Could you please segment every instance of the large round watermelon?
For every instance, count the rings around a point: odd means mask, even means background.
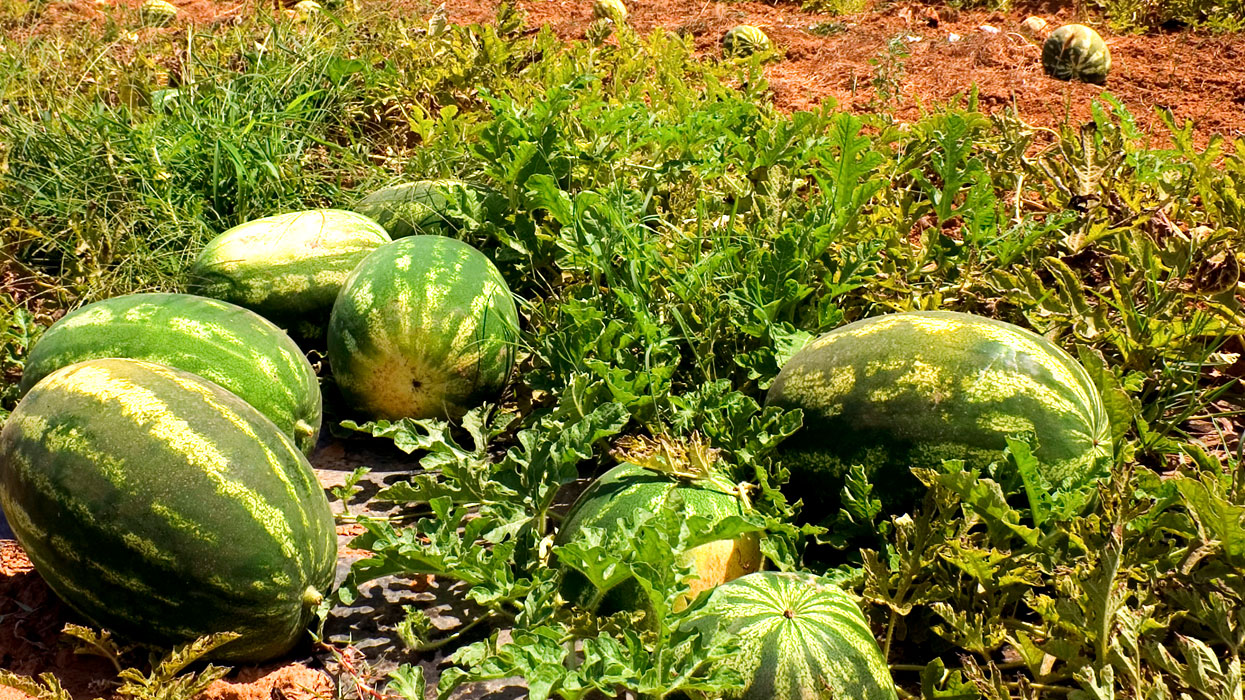
[[[1042,65],[1047,75],[1060,80],[1085,82],[1099,84],[1105,83],[1111,67],[1111,56],[1109,48],[1099,34],[1091,28],[1078,24],[1070,24],[1058,28],[1047,37],[1042,50]]]
[[[223,301],[185,294],[151,293],[122,296],[90,304],[73,311],[52,325],[29,352],[19,388],[24,395],[43,377],[57,369],[83,360],[110,357],[144,360],[184,370],[215,382],[250,403],[293,439],[305,454],[314,449],[321,422],[321,395],[315,372],[296,344],[276,326],[253,312]]]
[[[390,241],[388,234],[374,221],[358,213],[331,209],[319,209],[284,214],[257,219],[225,231],[206,245],[189,271],[191,292],[231,302],[255,311],[282,327],[312,338],[319,335],[346,276],[370,252]]]
[[[438,236],[412,236],[389,243],[373,252],[350,274],[332,311],[328,336],[328,356],[336,383],[350,406],[369,416],[383,419],[445,417],[454,418],[480,402],[498,397],[513,367],[518,333],[518,312],[508,287],[494,264],[479,251],[455,239]]]
[[[740,672],[745,683],[721,696],[727,700],[893,700],[898,696],[886,662],[855,599],[825,579],[802,573],[758,572],[714,588],[704,606],[693,613],[687,624],[713,632],[714,642],[738,641],[739,651],[717,662]]]
[[[487,189],[452,179],[425,180],[388,186],[369,194],[354,205],[353,210],[378,221],[394,239],[421,234],[450,235],[479,223],[484,217],[488,207],[496,204],[497,194]]]
[[[218,650],[217,658],[255,662],[284,653],[299,639],[333,578],[336,556],[336,530],[327,500],[302,452],[274,424],[239,397],[193,374],[155,364],[128,359],[100,359],[74,364],[49,374],[26,394],[0,431],[0,504],[22,547],[53,591],[88,620],[137,642],[166,647],[220,631],[243,635]]]
[[[734,515],[743,515],[746,506],[736,486],[723,477],[715,475],[699,481],[681,480],[625,461],[599,477],[574,503],[559,531],[554,544],[560,545],[575,541],[586,527],[609,529],[641,509],[655,513],[668,506],[671,497],[676,494],[681,498],[686,514],[706,517],[716,521]],[[763,561],[756,533],[748,533],[737,538],[706,543],[684,552],[682,556],[692,566],[696,576],[688,596],[692,599],[702,591],[759,569]],[[568,602],[595,611],[610,612],[643,609],[644,593],[633,578],[607,591],[596,591],[583,576],[574,570],[567,570],[564,577],[563,596]]]
[[[1057,487],[1083,486],[1106,474],[1112,450],[1108,419],[1098,393],[1086,371],[1068,353],[1046,339],[1016,325],[969,314],[936,311],[897,313],[851,323],[813,340],[786,363],[768,393],[767,404],[804,410],[804,427],[782,446],[781,461],[791,472],[790,493],[805,500],[809,517],[820,518],[836,508],[844,474],[851,465],[863,465],[884,505],[895,512],[911,506],[922,490],[909,467],[938,467],[945,459],[964,459],[968,468],[982,468],[1002,459],[1008,435],[1029,434],[1040,443],[1034,453],[1048,482]]]

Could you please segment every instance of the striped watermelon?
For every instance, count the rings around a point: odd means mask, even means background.
[[[166,25],[175,20],[178,14],[178,8],[165,0],[144,0],[139,9],[140,19],[145,26],[152,27],[158,27]]]
[[[766,51],[772,48],[772,44],[769,38],[760,28],[750,25],[737,25],[726,32],[722,39],[723,50],[725,56],[745,57],[754,53]]]
[[[72,364],[45,377],[22,399],[0,433],[0,505],[26,553],[54,592],[92,622],[141,643],[165,647],[212,633],[230,631],[243,635],[217,651],[217,658],[252,662],[285,653],[299,638],[333,579],[337,541],[328,502],[306,458],[274,424],[237,396],[195,375],[152,363],[110,358]]]
[[[445,235],[450,236],[481,221],[484,217],[487,201],[493,206],[498,195],[490,190],[453,179],[441,179],[403,183],[385,187],[368,195],[355,204],[354,210],[379,222],[393,239],[422,234]]]
[[[766,403],[804,411],[804,427],[783,445],[782,461],[791,471],[791,491],[805,499],[808,515],[816,520],[836,508],[843,475],[851,464],[862,465],[888,509],[909,507],[922,491],[908,467],[936,467],[945,459],[964,459],[968,468],[982,468],[1001,458],[1008,434],[1035,434],[1039,444],[1034,454],[1051,486],[1079,488],[1107,474],[1112,450],[1108,417],[1087,371],[1062,349],[1038,335],[1014,325],[969,314],[936,311],[889,314],[852,323],[818,337],[786,362],[769,392]]]
[[[1042,63],[1045,73],[1053,78],[1068,81],[1078,81],[1097,84],[1105,83],[1111,66],[1111,56],[1110,51],[1103,39],[1095,30],[1080,24],[1071,24],[1060,27],[1050,34],[1042,46]]]
[[[381,247],[366,258],[349,276],[332,311],[328,336],[328,357],[336,382],[348,404],[364,414],[383,419],[443,417],[456,418],[473,405],[499,396],[513,366],[518,330],[517,307],[499,270],[479,251],[455,239],[438,236],[410,236]]]
[[[215,382],[250,403],[292,438],[305,454],[314,450],[321,422],[321,395],[315,371],[294,342],[277,327],[251,311],[217,300],[182,294],[151,293],[129,295],[96,302],[77,309],[53,324],[30,351],[19,388],[24,395],[42,378],[56,369],[87,359],[112,357],[144,360],[184,370]]]
[[[622,24],[627,20],[628,12],[623,0],[594,0],[592,7],[593,13],[593,17],[597,19],[604,19],[612,21],[616,24]]]
[[[717,662],[741,672],[745,685],[730,690],[721,696],[727,700],[892,700],[898,696],[886,662],[861,610],[851,596],[825,579],[802,573],[758,572],[714,588],[704,606],[693,613],[686,624],[707,630],[716,629],[715,641],[738,640],[740,651]]]
[[[673,494],[678,494],[682,499],[687,513],[717,520],[733,515],[742,515],[747,507],[736,486],[720,475],[696,482],[680,480],[629,462],[623,462],[599,477],[576,501],[559,530],[554,544],[561,545],[575,540],[586,527],[609,529],[639,510],[658,512]],[[698,579],[692,582],[688,597],[693,598],[704,590],[759,569],[763,561],[756,533],[748,533],[735,539],[710,542],[686,551],[683,556],[693,567]],[[633,580],[623,583],[608,591],[596,591],[580,573],[569,569],[564,575],[563,596],[568,602],[593,611],[611,612],[641,609],[645,598],[638,584]]]
[[[363,215],[342,210],[318,209],[261,218],[225,231],[206,245],[189,271],[191,291],[230,302],[253,310],[277,324],[307,337],[319,336],[345,277],[366,255],[391,239],[379,224]]]

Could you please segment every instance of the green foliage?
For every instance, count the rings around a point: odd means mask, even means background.
[[[231,669],[208,664],[196,672],[184,673],[185,669],[198,661],[215,649],[240,637],[235,633],[223,633],[211,635],[177,646],[161,658],[152,657],[151,670],[146,673],[135,667],[123,667],[122,661],[134,648],[119,646],[107,630],[96,630],[68,623],[62,633],[76,641],[75,653],[100,656],[109,660],[117,670],[118,676],[117,686],[112,691],[116,696],[138,700],[191,700],[205,691],[211,684],[227,675]],[[7,670],[0,670],[0,685],[16,689],[43,700],[70,700],[71,696],[53,673],[44,673],[37,679],[19,675]]]
[[[1239,0],[1094,0],[1094,4],[1103,11],[1114,30],[1121,32],[1143,32],[1161,28],[1183,27],[1205,29],[1215,32],[1239,32],[1245,29],[1245,4]]]
[[[452,580],[485,612],[465,629],[435,631],[417,608],[405,615],[401,637],[414,650],[455,649],[439,693],[476,679],[524,676],[534,697],[646,696],[721,689],[734,680],[707,670],[719,654],[679,625],[683,614],[595,618],[563,605],[553,556],[599,582],[626,573],[642,581],[653,610],[666,610],[688,588],[673,551],[714,531],[712,524],[647,512],[578,546],[550,552],[560,517],[558,491],[613,464],[609,448],[624,436],[713,449],[732,480],[750,483],[756,517],[717,526],[758,530],[772,568],[818,570],[862,594],[901,688],[915,698],[1229,698],[1238,686],[1245,641],[1245,489],[1238,435],[1245,398],[1237,378],[1244,317],[1237,275],[1245,231],[1245,142],[1195,142],[1191,125],[1168,123],[1170,144],[1157,149],[1118,102],[1106,95],[1087,124],[1065,126],[1052,143],[1012,116],[982,114],[972,93],[900,128],[885,114],[856,115],[827,108],[787,115],[773,110],[757,66],[696,60],[692,40],[659,31],[645,37],[619,25],[610,39],[565,43],[549,31],[529,31],[514,8],[503,4],[493,25],[471,26],[364,16],[348,8],[306,26],[248,18],[235,25],[144,35],[122,49],[120,20],[60,43],[38,36],[0,51],[2,271],[17,286],[0,326],[0,370],[14,378],[30,343],[57,312],[114,292],[177,287],[187,263],[214,233],[253,217],[313,206],[343,205],[396,180],[453,177],[491,187],[505,202],[462,236],[488,253],[524,304],[520,371],[503,405],[471,411],[459,424],[409,420],[346,426],[394,442],[422,467],[376,496],[400,506],[393,519],[350,513],[365,529],[354,545],[368,550],[339,596],[378,576],[428,574]],[[937,308],[981,313],[1035,329],[1078,355],[1103,395],[1117,441],[1112,476],[1085,499],[1067,501],[1034,476],[1027,441],[1013,441],[1006,465],[969,474],[954,464],[917,474],[929,491],[914,513],[884,518],[863,469],[849,471],[841,511],[826,529],[802,525],[776,449],[803,420],[761,405],[781,364],[809,339],[852,320],[896,310]],[[898,39],[874,63],[875,107],[885,107],[899,90],[906,48]],[[427,683],[417,666],[394,672],[390,692],[422,698]],[[345,502],[355,494],[361,472],[335,492]],[[49,698],[59,691],[46,678],[27,686]],[[1232,17],[1207,13],[1198,23],[1226,28]],[[1162,3],[1180,17],[1195,15],[1193,3]],[[1004,488],[1003,471],[1027,477],[1013,493]]]

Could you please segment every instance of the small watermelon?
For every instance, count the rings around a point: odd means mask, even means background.
[[[738,25],[726,32],[722,39],[723,50],[726,56],[745,57],[752,54],[769,50],[772,46],[771,42],[767,35],[759,28],[751,25]]]
[[[624,23],[629,15],[626,7],[622,0],[594,0],[592,7],[594,19],[607,19],[619,24]]]
[[[419,181],[388,186],[369,194],[355,204],[354,210],[379,222],[393,239],[422,234],[451,236],[482,221],[489,209],[498,205],[498,195],[490,190],[453,179]]]
[[[108,358],[77,363],[48,374],[25,395],[0,431],[0,505],[25,552],[53,591],[91,622],[137,642],[165,648],[218,632],[236,632],[242,636],[215,651],[216,659],[257,662],[287,652],[301,637],[334,577],[337,537],[328,501],[305,457],[282,431],[249,404],[217,385],[189,373],[149,362]]]
[[[721,476],[714,475],[698,481],[678,479],[630,462],[623,462],[599,477],[577,500],[568,513],[554,543],[560,545],[574,541],[586,527],[609,529],[639,509],[656,512],[663,508],[673,494],[679,494],[688,515],[700,515],[716,521],[732,515],[743,515],[747,506],[737,487]],[[748,533],[737,538],[706,543],[683,553],[684,559],[692,565],[697,577],[688,595],[691,599],[704,590],[759,569],[763,561],[756,533]],[[632,579],[608,591],[597,591],[576,571],[568,570],[564,577],[563,596],[568,602],[593,611],[609,612],[643,609],[645,597],[638,584]]]
[[[1080,24],[1071,24],[1060,27],[1049,35],[1043,45],[1042,64],[1046,74],[1055,79],[1100,84],[1105,83],[1111,67],[1111,56],[1110,51],[1103,39],[1095,30]]]
[[[1008,435],[1034,435],[1039,444],[1034,454],[1051,486],[1081,488],[1106,475],[1112,453],[1111,433],[1103,404],[1089,375],[1068,353],[1046,339],[1018,326],[971,314],[937,311],[888,314],[848,324],[812,341],[785,364],[767,395],[767,404],[804,411],[804,426],[781,447],[782,464],[791,471],[790,494],[805,499],[806,515],[816,520],[835,510],[848,467],[861,464],[888,511],[909,509],[923,491],[909,467],[937,468],[945,459],[964,459],[968,468],[982,468],[1002,459]]]
[[[358,213],[332,209],[319,209],[284,214],[257,219],[225,231],[206,245],[189,271],[191,291],[197,294],[221,299],[255,311],[280,326],[308,337],[316,337],[326,322],[333,303],[347,275],[366,255],[390,240],[388,234],[374,221]]]
[[[152,293],[128,295],[96,302],[77,309],[55,322],[29,351],[19,389],[24,395],[42,378],[56,369],[85,360],[109,357],[145,360],[187,371],[219,384],[251,404],[291,437],[305,454],[314,450],[321,422],[321,395],[315,371],[295,343],[275,325],[249,310],[218,300],[183,294]]]
[[[481,252],[463,242],[440,236],[425,235],[402,238],[373,251],[349,276],[333,308],[328,331],[328,357],[337,386],[350,406],[374,418],[457,418],[478,403],[499,397],[513,367],[518,333],[518,312],[508,287],[497,268]]]
[[[140,13],[140,19],[145,26],[154,27],[164,26],[175,20],[178,14],[178,8],[165,0],[144,0],[139,9]]]
[[[853,597],[824,579],[804,573],[757,572],[719,586],[711,592],[704,606],[693,613],[686,623],[693,629],[713,630],[714,642],[738,641],[739,651],[716,662],[738,671],[745,682],[720,696],[725,700],[896,700],[897,692],[885,659],[861,611]]]

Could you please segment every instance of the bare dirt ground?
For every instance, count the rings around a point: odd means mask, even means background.
[[[1011,13],[953,12],[944,7],[907,3],[880,4],[874,11],[842,17],[804,13],[796,3],[725,2],[682,0],[629,4],[631,26],[644,35],[660,28],[691,34],[700,53],[720,57],[719,39],[726,30],[739,23],[756,24],[768,33],[784,56],[765,67],[775,107],[787,111],[810,109],[832,102],[855,112],[887,110],[900,120],[913,120],[936,105],[976,87],[983,110],[1010,109],[1034,127],[1054,129],[1088,119],[1090,104],[1105,88],[1048,79],[1041,70],[1039,44],[1018,32],[1028,15],[1043,16],[1052,28],[1078,19],[1069,0],[1030,3]],[[1245,35],[1217,37],[1183,33],[1118,36],[1103,32],[1113,53],[1113,71],[1105,89],[1122,102],[1159,146],[1168,141],[1156,109],[1170,110],[1179,124],[1190,120],[1201,145],[1214,137],[1245,138]],[[440,657],[416,658],[396,647],[391,633],[394,622],[381,613],[405,602],[442,610],[433,622],[453,626],[461,613],[445,602],[452,594],[427,581],[366,590],[357,609],[338,611],[329,628],[331,642],[352,644],[345,660],[322,649],[303,648],[284,662],[238,669],[203,696],[208,700],[296,700],[370,695],[366,687],[375,687],[396,658],[434,670]],[[29,675],[53,671],[75,698],[107,697],[115,687],[113,667],[101,658],[75,656],[58,632],[74,616],[49,592],[14,541],[0,539],[0,668]],[[49,3],[38,16],[7,30],[10,42],[26,40],[84,23],[103,22],[110,3],[135,7],[140,0],[60,0]],[[581,39],[591,19],[591,0],[518,0],[530,26],[548,25],[565,39]],[[268,0],[173,0],[180,10],[177,22],[161,31],[183,31],[186,24],[212,25],[249,12],[277,10]],[[314,461],[328,487],[358,464],[388,465],[375,478],[383,479],[410,464],[396,455],[348,454],[339,442],[321,448]],[[447,9],[452,22],[489,22],[495,14],[496,0],[456,0]],[[428,14],[434,5],[426,0],[359,0],[408,19]],[[876,64],[896,37],[908,54],[891,62],[894,77],[878,92]],[[470,697],[515,697],[513,688],[472,690]],[[28,698],[24,693],[0,687],[0,700]],[[360,553],[343,550],[342,571]],[[823,37],[812,30],[818,25],[832,31]],[[351,531],[341,530],[343,545]]]

